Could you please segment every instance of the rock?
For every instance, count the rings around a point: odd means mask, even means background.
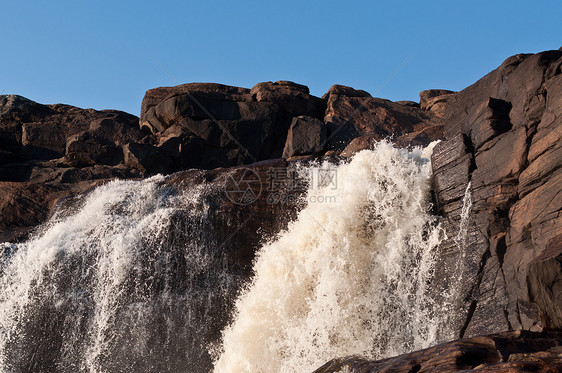
[[[439,117],[444,117],[447,101],[457,92],[441,89],[431,89],[431,90],[420,91],[420,101],[419,105],[421,109],[425,110],[430,111]]]
[[[546,328],[553,329],[562,329],[562,233],[550,239],[544,252],[530,263],[527,279],[527,283],[529,287],[530,298],[542,309],[543,322]]]
[[[357,90],[351,87],[336,84],[332,85],[328,91],[322,98],[326,100],[332,95],[341,95],[349,97],[373,97],[369,93],[363,90]]]
[[[384,139],[385,138],[379,135],[375,134],[373,135],[369,135],[361,136],[357,137],[350,142],[339,154],[343,157],[351,157],[361,150],[372,149],[375,143]]]
[[[482,104],[470,109],[462,128],[462,132],[470,136],[474,149],[478,151],[487,141],[500,134],[509,131],[512,127],[509,118],[509,114],[512,106],[509,102],[489,97]]]
[[[431,142],[444,139],[444,132],[443,134],[444,126],[442,125],[435,125],[423,129],[419,131],[415,131],[398,137],[394,142],[397,147],[408,148],[419,146],[425,147],[431,143]]]
[[[289,158],[298,155],[312,154],[321,152],[326,140],[326,127],[323,122],[316,118],[305,116],[294,117],[290,127],[283,153],[283,158]]]
[[[296,170],[299,164],[305,165],[307,161],[289,162],[282,159],[265,161],[243,166],[210,170],[189,170],[177,172],[166,179],[166,183],[176,189],[186,190],[205,182],[207,192],[205,196],[212,203],[206,219],[209,225],[206,230],[218,243],[216,249],[227,253],[228,258],[241,270],[246,280],[251,275],[253,262],[257,250],[261,247],[264,237],[271,237],[286,228],[305,204],[302,198],[307,188],[287,186],[286,179],[298,180]],[[249,187],[252,193],[240,193],[246,191]],[[217,333],[222,329],[217,326]]]
[[[416,131],[400,136],[393,141],[395,146],[399,148],[410,148],[418,146],[424,147],[428,145],[432,142],[443,138],[443,126],[440,125],[427,127],[419,131]],[[346,157],[350,157],[362,150],[367,149],[372,149],[375,143],[386,139],[386,138],[377,134],[373,134],[369,135],[361,136],[352,140],[341,153],[341,156]]]
[[[328,127],[328,148],[339,150],[343,149],[355,138],[360,136],[375,135],[382,137],[397,137],[410,132],[419,131],[429,126],[441,124],[441,120],[432,114],[422,110],[377,98],[373,98],[364,91],[357,91],[349,87],[335,86],[324,96],[327,100],[327,107],[324,120]]]
[[[420,104],[418,102],[412,101],[395,101],[395,103],[415,108],[420,108]]]
[[[133,126],[122,118],[117,117],[110,119],[99,119],[91,122],[88,130],[79,133],[68,137],[66,140],[66,158],[72,165],[79,166],[89,166],[97,164],[112,165],[116,165],[123,162],[123,153],[122,146],[131,142],[141,142],[147,138],[146,134],[137,127],[139,126]]]
[[[10,151],[27,160],[47,160],[59,158],[65,155],[67,147],[67,140],[71,137],[95,127],[106,127],[106,137],[130,136],[134,133],[135,138],[146,136],[138,128],[138,119],[130,114],[114,110],[97,111],[92,109],[82,109],[67,105],[58,104],[54,105],[42,105],[20,96],[10,95],[0,97],[0,143],[4,149]]]
[[[456,237],[445,241],[440,245],[435,288],[447,288],[440,268],[451,266],[461,259],[462,277],[474,279],[473,285],[460,288],[459,307],[467,311],[455,322],[461,336],[471,336],[497,332],[508,329],[540,330],[555,324],[560,316],[559,299],[549,294],[545,287],[556,275],[556,257],[550,243],[562,233],[560,186],[562,182],[562,157],[560,151],[562,104],[562,52],[548,51],[532,55],[517,55],[509,58],[499,67],[471,86],[451,96],[447,105],[444,130],[445,140],[435,147],[432,161],[437,206],[450,236]],[[467,217],[461,216],[465,191],[470,192],[471,209]],[[459,236],[461,220],[466,226],[466,233],[461,241]],[[541,278],[538,271],[544,266],[544,275],[550,278]]]
[[[12,152],[4,150],[0,150],[0,166],[7,163],[11,163],[15,161],[21,160],[19,156],[16,154]]]
[[[124,163],[129,167],[137,170],[144,174],[154,175],[159,173],[166,174],[177,168],[174,164],[173,160],[163,151],[157,147],[149,144],[130,143],[123,146]]]
[[[434,98],[438,97],[453,94],[457,92],[449,90],[441,89],[429,89],[431,90],[426,90],[422,91],[419,93],[420,99],[420,107],[423,109],[427,109],[427,105],[428,101]]]
[[[140,177],[141,174],[124,166],[122,146],[129,142],[153,141],[138,127],[138,118],[129,114],[114,110],[97,111],[92,109],[83,109],[67,105],[42,105],[20,96],[9,95],[0,97],[0,183],[0,239],[10,240],[22,237],[34,226],[44,221],[51,213],[58,200],[83,192],[96,183],[106,179]]]
[[[212,84],[196,83],[167,88],[159,88],[147,91],[143,102],[141,116],[141,125],[150,129],[159,139],[168,128],[178,125],[186,130],[185,135],[174,140],[183,144],[184,140],[195,145],[201,153],[199,158],[201,162],[191,162],[198,167],[209,168],[234,166],[282,156],[289,128],[293,117],[303,115],[319,118],[323,116],[325,105],[324,100],[310,95],[307,87],[286,81],[259,83],[250,90],[242,88]],[[191,148],[191,145],[185,144],[184,148]]]
[[[520,331],[503,333],[458,340],[411,353],[376,361],[370,361],[359,356],[334,359],[314,371],[314,373],[332,373],[345,371],[351,373],[390,372],[400,373],[423,372],[518,372],[522,371],[551,372],[560,371],[562,367],[562,336],[561,332],[541,333],[535,333]]]
[[[310,95],[308,87],[288,81],[278,81],[273,83],[271,82],[257,83],[249,92],[257,102],[267,102],[274,103],[280,106],[284,112],[294,116],[303,115],[319,118],[323,116],[325,108],[325,102],[321,99]]]

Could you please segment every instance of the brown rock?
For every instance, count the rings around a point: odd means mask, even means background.
[[[344,371],[351,373],[393,372],[397,373],[426,372],[516,372],[525,371],[546,372],[556,372],[562,370],[562,335],[558,333],[535,333],[518,331],[504,333],[458,340],[415,352],[377,361],[370,361],[358,356],[335,359],[316,369],[313,373],[332,373]]]
[[[324,123],[318,119],[306,116],[294,117],[290,127],[283,153],[283,158],[288,158],[299,155],[311,154],[321,152],[326,140],[326,127]]]
[[[433,112],[436,116],[440,117],[444,117],[447,102],[456,92],[448,90],[440,89],[431,89],[431,90],[420,91],[420,101],[419,106],[421,109]]]
[[[200,83],[167,88],[159,88],[147,91],[142,107],[141,120],[142,126],[150,129],[159,139],[167,129],[177,125],[186,130],[184,136],[175,138],[186,148],[191,148],[194,143],[201,154],[197,157],[200,161],[188,163],[196,167],[211,168],[246,164],[265,159],[281,157],[291,122],[293,117],[303,115],[319,118],[323,116],[325,105],[324,100],[310,95],[307,87],[287,81],[259,83],[250,90],[242,88]]]
[[[443,125],[435,125],[423,129],[419,131],[415,131],[398,137],[394,142],[397,147],[408,148],[419,146],[425,147],[431,143],[431,142],[444,139],[444,135],[443,131],[444,127]]]
[[[561,77],[562,53],[554,50],[533,55],[519,55],[508,58],[501,66],[471,86],[453,95],[448,103],[444,129],[446,140],[436,146],[432,159],[436,197],[449,237],[458,234],[464,188],[471,182],[472,207],[466,223],[468,227],[463,246],[449,238],[441,244],[434,286],[438,288],[441,276],[440,268],[452,265],[460,257],[452,253],[462,251],[464,278],[471,278],[472,284],[462,289],[462,297],[470,301],[459,308],[469,310],[458,322],[460,334],[467,336],[496,332],[510,328],[523,328],[529,330],[542,330],[548,320],[556,320],[558,308],[554,306],[558,299],[547,296],[537,277],[538,269],[533,269],[534,291],[528,288],[531,268],[537,266],[550,241],[562,233],[562,227],[560,194],[562,157],[559,146],[562,111],[562,81]],[[547,267],[553,263],[553,257],[549,257]],[[545,320],[541,315],[551,314]]]
[[[543,253],[532,261],[529,267],[527,279],[531,299],[538,304],[543,313],[544,323],[545,327],[552,329],[562,329],[562,233],[551,239]]]
[[[327,107],[324,120],[328,127],[328,148],[342,149],[356,137],[376,134],[382,137],[397,137],[409,132],[418,131],[428,126],[440,124],[440,120],[428,112],[389,101],[371,97],[363,91],[356,91],[348,87],[335,86],[324,96],[327,100]]]

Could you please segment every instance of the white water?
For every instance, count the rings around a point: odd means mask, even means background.
[[[54,217],[33,239],[21,244],[4,244],[5,249],[16,250],[4,258],[0,273],[0,372],[21,371],[94,372],[177,371],[179,365],[189,371],[199,371],[201,366],[209,366],[207,348],[201,345],[213,327],[206,324],[206,312],[212,313],[211,305],[223,303],[223,295],[229,291],[221,286],[228,281],[217,269],[220,260],[207,251],[209,244],[200,240],[204,235],[207,206],[201,198],[204,186],[194,186],[180,197],[162,184],[164,177],[155,177],[142,181],[115,181],[97,188],[82,201],[77,209],[71,209]],[[183,224],[174,233],[175,216],[181,212]],[[193,231],[182,232],[185,227]]]
[[[357,153],[351,162],[337,167],[337,188],[328,187],[309,190],[308,200],[320,200],[329,202],[308,205],[286,231],[260,250],[254,267],[255,277],[237,301],[234,322],[223,332],[223,345],[215,364],[215,373],[238,372],[310,372],[335,357],[357,354],[376,359],[424,348],[437,342],[441,306],[433,301],[428,290],[435,263],[436,247],[445,235],[429,211],[430,178],[429,149],[424,154],[420,149],[409,153],[384,142],[376,145],[374,150]]]
[[[240,281],[217,250],[223,245],[210,236],[213,217],[207,199],[209,186],[204,184],[187,187],[182,195],[174,194],[158,176],[144,181],[115,181],[100,187],[85,197],[75,207],[60,212],[27,243],[4,245],[0,262],[0,372],[23,371],[90,372],[205,372],[211,368],[210,352],[215,356],[215,372],[310,372],[332,358],[356,354],[376,359],[431,346],[447,333],[443,329],[452,302],[436,302],[429,291],[436,258],[436,247],[446,236],[430,211],[430,148],[408,152],[383,142],[370,151],[359,152],[348,164],[319,166],[334,169],[337,183],[319,187],[316,179],[308,190],[307,205],[288,228],[260,249],[254,267],[255,275],[236,302],[232,324],[223,331],[221,347],[215,347]],[[463,216],[470,214],[468,199],[464,203]]]

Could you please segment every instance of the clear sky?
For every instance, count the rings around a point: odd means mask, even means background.
[[[248,87],[262,81],[291,80],[309,86],[313,94],[320,96],[333,84],[342,84],[366,90],[375,96],[396,100],[419,100],[418,91],[431,88],[462,89],[496,67],[507,57],[517,53],[556,49],[562,46],[562,1],[455,1],[305,1],[280,0],[276,1],[177,1],[167,0],[151,1],[87,0],[57,1],[13,0],[3,1],[0,10],[2,33],[0,61],[0,93],[21,95],[42,103],[65,103],[82,107],[119,109],[138,115],[142,98],[146,89],[189,82],[213,82]],[[165,73],[155,60],[163,66],[174,78]]]

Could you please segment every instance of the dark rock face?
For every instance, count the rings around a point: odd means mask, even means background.
[[[556,372],[562,370],[562,334],[558,332],[538,333],[517,331],[454,341],[419,351],[379,361],[369,361],[360,357],[351,357],[334,359],[313,372],[317,373],[345,372],[356,373],[391,372],[401,373],[422,372],[519,372],[523,371],[544,372]]]
[[[447,105],[444,129],[446,140],[436,146],[432,159],[437,204],[450,237],[441,247],[441,268],[462,260],[461,275],[465,280],[459,301],[466,312],[455,321],[461,338],[513,329],[537,330],[560,327],[560,297],[553,291],[560,276],[559,258],[560,240],[556,238],[562,233],[561,209],[562,163],[561,143],[562,93],[562,52],[550,51],[533,55],[517,55],[509,58],[498,68],[471,86],[451,96]],[[473,202],[468,219],[462,218],[463,199],[469,183]],[[464,219],[467,231],[458,237]]]
[[[214,227],[212,231],[217,240],[224,243],[223,250],[227,252],[229,257],[243,272],[245,276],[250,276],[254,257],[264,239],[272,237],[287,226],[287,224],[295,218],[297,213],[304,205],[302,197],[305,190],[296,189],[291,191],[289,195],[279,196],[280,190],[270,187],[275,181],[275,175],[282,178],[295,176],[294,168],[298,163],[278,159],[244,166],[227,169],[203,170],[189,170],[176,173],[167,178],[166,183],[176,189],[189,190],[190,186],[204,183],[209,186],[213,194],[207,197],[212,204],[209,214],[208,221]],[[248,198],[244,198],[244,193],[248,192],[247,187],[251,190]]]
[[[42,105],[22,97],[14,95],[5,95],[0,97],[0,240],[12,240],[32,227],[46,220],[57,201],[66,197],[83,192],[90,188],[102,179],[138,177],[142,174],[123,166],[123,146],[130,142],[150,141],[146,134],[138,128],[138,117],[123,112],[112,110],[97,111],[92,109],[82,109],[62,104],[50,105]]]
[[[174,126],[180,127],[184,134],[184,138],[178,141],[182,146],[184,153],[191,153],[190,161],[186,165],[201,168],[212,168],[222,166],[231,166],[251,163],[256,161],[281,157],[292,118],[303,115],[322,119],[325,104],[323,100],[310,95],[307,87],[286,81],[258,83],[252,90],[215,84],[196,83],[167,88],[158,88],[147,91],[142,105],[141,126],[148,128],[161,140],[166,130]]]
[[[14,95],[0,96],[0,145],[3,150],[12,152],[27,160],[47,160],[59,158],[66,155],[67,139],[78,134],[90,133],[92,142],[101,141],[96,146],[102,146],[112,143],[117,147],[124,141],[132,139],[140,140],[146,135],[138,130],[137,117],[123,112],[112,110],[97,111],[92,109],[82,109],[62,104],[50,105],[42,105],[22,97]]]
[[[283,153],[283,158],[289,158],[295,155],[302,155],[321,152],[326,141],[326,127],[323,122],[316,118],[305,116],[300,116],[293,119],[288,134]]]

